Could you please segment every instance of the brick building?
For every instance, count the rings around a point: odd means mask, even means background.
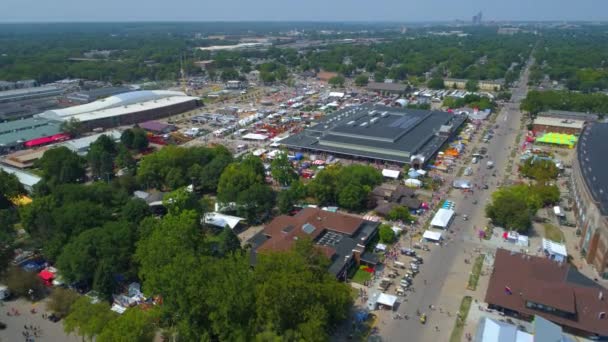
[[[602,278],[608,279],[608,157],[608,144],[605,143],[608,136],[608,123],[594,123],[584,129],[581,135],[572,169],[572,191],[574,199],[573,208],[581,234],[579,245],[581,251],[587,262],[592,265]]]

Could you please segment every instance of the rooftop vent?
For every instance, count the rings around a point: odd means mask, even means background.
[[[310,235],[311,234],[315,231],[316,228],[310,224],[309,223],[305,223],[302,227],[302,229],[305,233]]]

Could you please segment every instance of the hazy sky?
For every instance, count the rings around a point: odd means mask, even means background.
[[[468,20],[479,10],[483,11],[484,20],[588,20],[595,21],[608,19],[608,1],[604,0],[366,0],[193,0],[0,0],[0,22],[39,21],[178,21],[186,20],[190,21],[243,20],[256,21],[260,20],[283,21],[295,20],[306,21],[430,21],[461,19]]]

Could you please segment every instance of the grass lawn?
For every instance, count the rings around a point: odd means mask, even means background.
[[[564,236],[560,229],[552,224],[546,223],[544,225],[543,223],[544,231],[544,237],[550,240],[557,242],[561,242],[565,240]]]
[[[371,279],[372,275],[371,273],[358,269],[351,279],[352,282],[358,283],[363,285],[365,282]]]
[[[479,279],[485,256],[484,254],[477,256],[474,262],[471,274],[470,275],[467,287],[470,290],[475,290]]]
[[[468,296],[464,296],[462,300],[454,328],[450,337],[450,342],[460,342],[462,337],[466,320],[472,301],[472,297]]]

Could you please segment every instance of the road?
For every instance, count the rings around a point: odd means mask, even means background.
[[[488,144],[484,144],[487,148],[487,157],[481,161],[471,177],[472,181],[480,186],[485,183],[489,186],[489,190],[477,190],[468,196],[454,190],[448,198],[456,203],[456,211],[458,215],[450,227],[453,233],[449,233],[447,242],[443,247],[432,246],[431,251],[423,255],[425,263],[421,266],[421,272],[415,277],[414,284],[415,292],[408,292],[407,301],[399,305],[398,312],[410,316],[409,320],[394,320],[390,318],[382,320],[378,325],[383,341],[447,341],[455,322],[455,316],[461,299],[465,294],[466,281],[472,265],[465,265],[464,260],[474,248],[483,247],[478,240],[474,227],[483,227],[487,221],[485,217],[484,208],[492,192],[497,187],[497,182],[503,179],[506,167],[519,130],[522,115],[519,109],[520,102],[526,96],[528,89],[527,84],[529,72],[529,67],[524,70],[518,83],[512,90],[512,99],[502,107],[493,128],[495,134]],[[416,315],[417,309],[427,314],[427,325],[421,325]],[[489,170],[485,167],[487,159],[494,161],[494,169]],[[468,221],[463,221],[462,214],[470,216]],[[443,310],[429,310],[430,305]],[[477,205],[472,204],[474,199],[478,201]],[[449,279],[458,278],[457,283]],[[452,312],[448,317],[447,311]]]

